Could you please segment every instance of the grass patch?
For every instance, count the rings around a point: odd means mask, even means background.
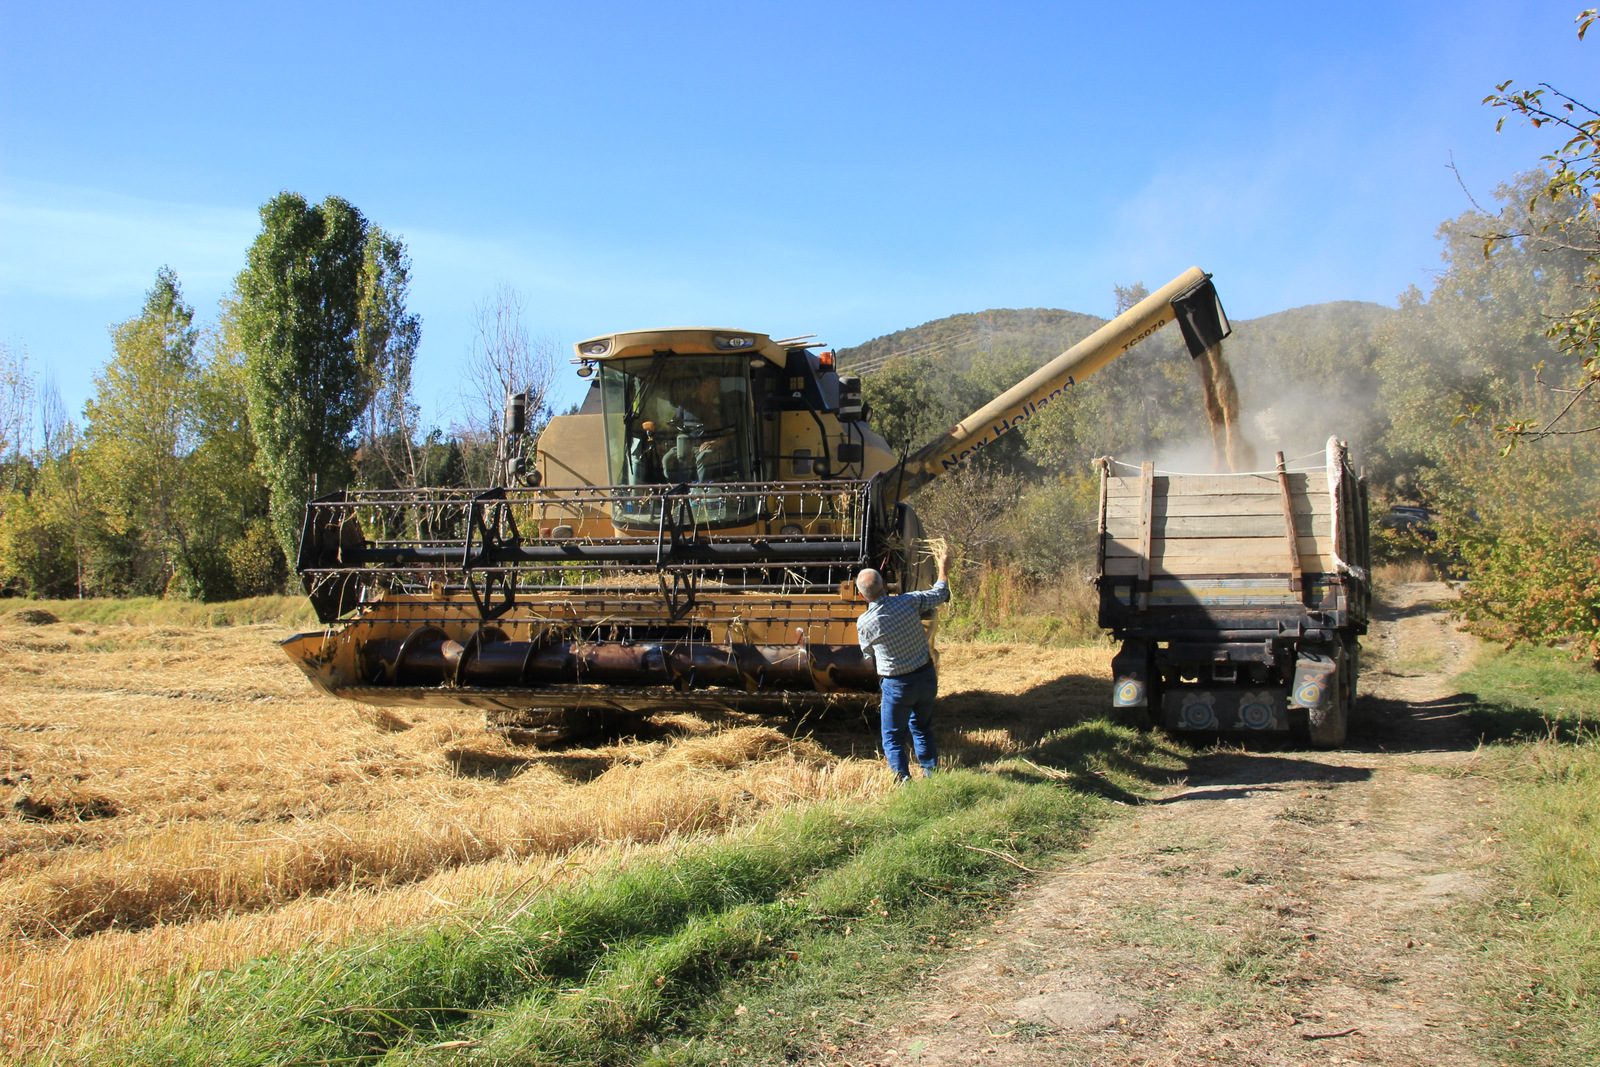
[[[1372,569],[1372,575],[1375,587],[1435,581],[1439,580],[1439,571],[1429,560],[1416,555],[1409,555],[1404,558],[1375,564]]]
[[[1486,741],[1551,739],[1565,742],[1583,739],[1600,732],[1600,673],[1555,649],[1521,646],[1509,650],[1485,653],[1477,664],[1456,679],[1462,691],[1474,694],[1476,703],[1469,711],[1470,722]]]
[[[1220,1011],[1235,1015],[1275,1014],[1284,1010],[1284,994],[1295,994],[1306,985],[1326,978],[1326,964],[1319,958],[1308,956],[1301,936],[1261,910],[1259,904],[1241,905],[1213,894],[1200,892],[1170,899],[1128,898],[1121,901],[1102,936],[1122,945],[1135,946],[1144,959],[1156,961],[1172,982],[1171,996],[1202,1011]],[[1250,885],[1268,884],[1258,871],[1237,865],[1222,874]]]
[[[196,627],[216,627],[276,623],[295,629],[316,626],[315,614],[304,596],[265,596],[225,602],[209,603],[148,597],[122,599],[40,600],[0,601],[0,610],[30,608],[47,610],[63,622],[86,623],[101,625],[170,625]]]
[[[1152,737],[1090,722],[1062,732],[1028,755],[987,772],[944,773],[867,804],[821,804],[774,813],[729,836],[602,871],[569,888],[455,913],[452,919],[346,947],[269,959],[173,992],[166,1016],[131,1044],[85,1051],[84,1062],[162,1064],[351,1062],[424,1064],[469,1057],[472,1063],[561,1064],[776,1062],[845,1042],[881,1006],[899,1002],[883,992],[912,978],[985,912],[1005,905],[1028,868],[1080,843],[1105,805],[1068,783],[1090,765],[1149,766],[1162,760]],[[1055,767],[1052,755],[1071,754],[1069,765]]]
[[[1520,1064],[1572,1065],[1600,1063],[1600,731],[1600,675],[1549,649],[1520,649],[1483,655],[1476,667],[1459,678],[1464,691],[1477,695],[1472,719],[1488,738],[1514,742],[1488,751],[1486,772],[1501,783],[1497,835],[1503,839],[1511,880],[1506,894],[1488,904],[1481,918],[1487,950],[1496,957],[1495,988],[1484,991],[1483,1005],[1498,1024],[1497,1052]]]
[[[1106,643],[1105,632],[1098,626],[1098,592],[1094,586],[1068,576],[1046,584],[1026,581],[1015,568],[1004,566],[984,566],[961,582],[953,595],[949,612],[940,622],[940,632],[953,640],[992,643],[1025,643],[1040,647],[1063,648]]]
[[[1445,652],[1442,647],[1420,648],[1413,648],[1404,649],[1402,654],[1387,664],[1388,669],[1402,676],[1412,676],[1437,672],[1442,668],[1445,662]]]

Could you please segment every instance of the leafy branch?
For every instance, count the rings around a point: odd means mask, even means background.
[[[1520,441],[1596,432],[1600,424],[1572,430],[1561,424],[1583,402],[1600,405],[1600,301],[1600,111],[1544,82],[1538,88],[1513,90],[1511,80],[1499,84],[1482,103],[1511,112],[1497,120],[1497,133],[1513,114],[1537,129],[1550,126],[1568,135],[1564,144],[1541,157],[1551,170],[1547,182],[1528,200],[1530,213],[1542,198],[1558,209],[1554,218],[1539,228],[1541,234],[1553,229],[1570,239],[1553,243],[1585,254],[1592,265],[1584,277],[1581,304],[1557,316],[1545,332],[1560,350],[1578,359],[1579,369],[1570,386],[1555,386],[1543,381],[1543,363],[1538,366],[1537,384],[1567,397],[1555,415],[1547,419],[1519,418],[1496,425],[1496,433],[1508,442],[1507,453]],[[1485,235],[1485,255],[1498,243],[1532,236],[1530,231],[1507,231]],[[1576,16],[1580,41],[1600,16],[1592,7]]]

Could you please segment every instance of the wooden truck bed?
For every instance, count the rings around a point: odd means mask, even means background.
[[[1136,469],[1107,460],[1102,465],[1099,554],[1102,625],[1119,632],[1161,637],[1174,627],[1184,631],[1226,631],[1366,625],[1365,596],[1348,596],[1348,579],[1355,577],[1365,586],[1366,518],[1358,480],[1341,454],[1333,469],[1216,475],[1158,474],[1150,462]]]

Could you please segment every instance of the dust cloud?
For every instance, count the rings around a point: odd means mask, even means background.
[[[1203,408],[1210,432],[1210,440],[1169,441],[1152,458],[1159,469],[1175,472],[1208,473],[1266,472],[1272,465],[1262,458],[1282,450],[1291,465],[1321,458],[1330,433],[1359,445],[1376,400],[1358,387],[1341,392],[1285,381],[1245,358],[1245,387],[1242,391],[1220,342],[1193,360],[1200,378]]]

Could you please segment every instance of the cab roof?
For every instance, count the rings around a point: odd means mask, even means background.
[[[758,355],[782,365],[788,348],[797,346],[780,346],[766,334],[739,330],[702,327],[685,327],[642,330],[600,335],[578,342],[574,347],[579,360],[603,362],[616,359],[649,355],[669,351],[676,355]]]

